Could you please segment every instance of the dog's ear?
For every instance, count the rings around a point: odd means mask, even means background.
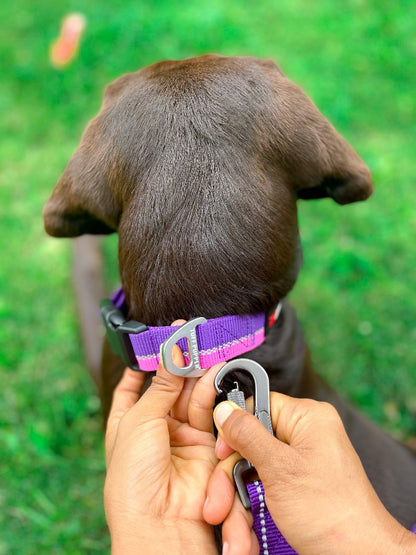
[[[280,161],[286,170],[287,177],[300,199],[314,199],[330,197],[340,204],[345,204],[367,199],[371,195],[373,188],[370,172],[366,165],[352,148],[324,117],[302,90],[287,79],[275,72],[274,81],[274,89],[278,96],[276,102],[278,118],[276,142]]]
[[[298,199],[315,199],[331,197],[339,204],[345,204],[365,200],[373,193],[373,186],[370,171],[366,165],[352,148],[325,119],[326,125],[319,126],[310,138],[314,145],[311,150],[314,154],[313,160],[309,159],[310,166],[306,170],[306,174],[296,188]]]
[[[47,233],[56,237],[73,237],[85,234],[108,234],[117,230],[121,210],[116,198],[115,187],[118,172],[112,141],[106,138],[103,128],[104,124],[99,115],[88,126],[82,138],[78,149],[72,157],[55,187],[54,191],[44,207],[43,211],[44,223]]]

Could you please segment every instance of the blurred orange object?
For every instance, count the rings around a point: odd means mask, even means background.
[[[80,39],[82,33],[86,25],[86,19],[81,13],[73,13],[68,15],[63,19],[60,36],[52,43],[50,50],[50,62],[54,67],[59,68],[66,66],[74,58],[78,51]]]

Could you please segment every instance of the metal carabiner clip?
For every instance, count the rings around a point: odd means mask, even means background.
[[[254,382],[254,415],[266,428],[274,436],[270,414],[270,388],[268,375],[262,366],[256,362],[248,359],[236,359],[225,364],[216,375],[214,379],[214,386],[218,394],[223,392],[221,385],[226,375],[231,372],[237,370],[246,372],[250,374]],[[233,471],[233,475],[236,487],[242,503],[246,509],[250,509],[251,505],[245,484],[244,478],[248,472],[253,471],[254,467],[247,459],[242,459],[235,464]]]

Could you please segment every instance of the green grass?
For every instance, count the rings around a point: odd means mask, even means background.
[[[407,439],[415,435],[416,393],[416,314],[414,257],[416,233],[414,158],[415,144],[414,110],[416,37],[413,29],[416,7],[414,1],[347,0],[341,3],[328,0],[261,0],[251,5],[238,0],[190,2],[110,1],[17,0],[0,4],[1,113],[0,182],[0,367],[2,386],[0,412],[0,553],[106,553],[109,545],[101,502],[104,467],[99,403],[83,361],[71,283],[71,242],[49,239],[42,229],[41,208],[77,144],[82,129],[99,108],[103,86],[119,75],[162,59],[187,57],[209,52],[274,58],[294,81],[299,83],[372,168],[377,193],[366,203],[341,208],[331,201],[305,202],[298,206],[305,257],[304,266],[291,299],[298,310],[317,369],[347,397],[358,403],[367,414],[393,433]],[[63,72],[50,68],[47,52],[65,12],[82,9],[89,21],[78,59]],[[107,259],[115,261],[115,238],[107,239]]]

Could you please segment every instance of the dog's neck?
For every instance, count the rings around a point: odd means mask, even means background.
[[[268,332],[265,342],[254,350],[248,353],[244,357],[254,360],[264,367],[269,375],[271,390],[280,392],[297,397],[304,396],[309,397],[308,390],[312,376],[312,364],[309,351],[299,322],[293,309],[285,299],[282,302],[282,309],[278,319]],[[247,385],[251,389],[251,384]]]

